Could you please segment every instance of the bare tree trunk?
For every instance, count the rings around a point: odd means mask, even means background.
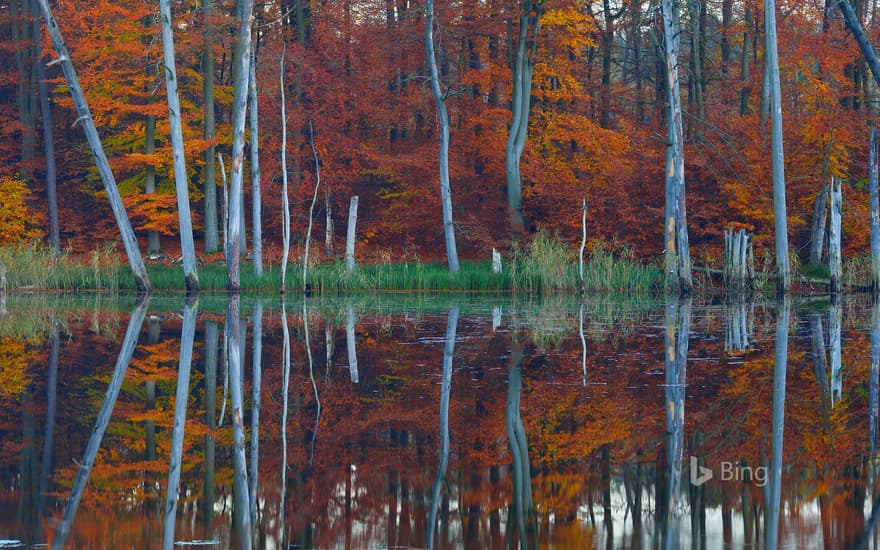
[[[873,294],[877,296],[880,292],[880,193],[878,193],[878,160],[877,127],[872,125],[870,136],[869,175],[870,217],[871,239],[871,285]]]
[[[251,431],[250,438],[251,442],[250,485],[249,489],[251,517],[251,524],[255,531],[258,532],[259,521],[258,514],[258,506],[259,502],[257,497],[259,464],[259,434],[261,399],[262,359],[262,325],[263,307],[262,302],[258,300],[254,305],[253,316],[253,340],[252,369],[253,373],[252,384],[252,398]]]
[[[836,177],[832,177],[830,193],[831,197],[831,221],[829,231],[829,264],[831,293],[839,293],[843,291],[842,282],[841,231],[841,218],[842,196],[841,181]]]
[[[182,114],[178,91],[172,18],[170,4],[170,0],[160,0],[160,10],[163,44],[165,77],[174,167],[175,183],[185,285],[188,292],[198,292],[200,288],[197,271],[190,208],[188,181],[186,169],[184,144],[181,119]]]
[[[678,64],[678,57],[680,49],[680,30],[677,3],[673,0],[662,0],[666,57],[667,89],[669,102],[668,119],[669,120],[666,180],[667,220],[667,281],[673,284],[684,294],[689,294],[693,287],[688,238],[687,225],[683,143],[683,131]],[[671,282],[669,265],[677,264],[677,276]],[[671,251],[668,246],[674,242],[675,246]],[[675,239],[668,236],[674,230]]]
[[[240,258],[242,249],[243,185],[245,128],[247,106],[248,86],[253,20],[253,0],[242,0],[239,45],[241,47],[240,64],[234,87],[233,121],[232,174],[229,220],[229,245],[227,253],[227,290],[235,292],[240,291]]]
[[[508,207],[511,229],[515,234],[525,231],[525,222],[522,212],[522,181],[520,171],[520,161],[527,137],[535,50],[537,46],[536,41],[544,8],[544,1],[527,0],[519,2],[519,29],[517,37],[515,55],[511,58],[512,80],[512,97],[511,106],[512,118],[505,150],[505,157]]]
[[[32,6],[33,10],[33,32],[39,99],[42,124],[43,146],[46,167],[45,180],[47,199],[49,230],[49,246],[53,253],[57,255],[61,252],[57,191],[57,169],[55,157],[53,119],[48,86],[42,58],[39,9],[35,1]]]
[[[325,258],[329,259],[332,258],[335,253],[335,247],[334,243],[335,239],[335,227],[332,212],[332,203],[330,191],[325,191],[324,197],[325,219],[325,239],[324,252]]]
[[[145,122],[145,147],[144,151],[146,155],[153,155],[155,152],[155,137],[156,115],[147,115]],[[148,164],[145,170],[144,192],[147,194],[154,194],[156,190],[156,173],[155,168],[152,164]],[[157,254],[161,253],[161,245],[159,232],[155,230],[149,230],[147,233],[148,242],[147,247],[147,254]]]
[[[434,14],[433,0],[425,0],[425,38],[428,64],[430,72],[430,81],[432,94],[437,108],[440,127],[440,149],[439,156],[440,190],[442,207],[443,231],[445,239],[448,265],[450,272],[455,273],[459,272],[459,264],[452,215],[452,207],[449,168],[449,118],[445,102],[445,95],[441,91],[433,36]]]
[[[823,183],[823,187],[817,195],[814,205],[811,226],[811,233],[809,262],[812,264],[817,264],[821,263],[825,237],[825,231],[827,224],[827,219],[828,185]]]
[[[47,0],[38,0],[44,20],[58,57],[56,61],[60,63],[78,114],[78,119],[82,124],[118,226],[135,280],[139,292],[150,292],[150,282],[138,247],[136,238],[123,204],[113,175],[80,85],[68,51],[51,11]]]
[[[781,90],[779,73],[776,28],[775,0],[765,0],[766,62],[769,69],[770,94],[772,141],[773,192],[777,272],[777,291],[784,295],[790,291],[791,279],[788,251],[788,244],[784,162],[782,123]]]
[[[696,110],[693,114],[696,119],[692,123],[692,134],[695,142],[701,140],[699,127],[705,119],[705,112],[703,92],[705,87],[702,67],[703,49],[703,34],[701,30],[701,6],[705,3],[701,0],[688,0],[687,4],[690,16],[691,30],[691,78],[693,98]]]
[[[314,133],[311,121],[309,123],[309,130],[310,144],[313,155],[315,167],[315,175],[316,181],[312,199],[309,210],[307,231],[306,235],[304,252],[303,256],[302,277],[303,293],[308,294],[307,272],[309,259],[310,242],[313,224],[313,217],[314,209],[317,199],[319,187],[321,182],[320,171],[320,164],[316,147],[314,140]]]
[[[349,364],[350,378],[352,383],[358,383],[359,379],[356,347],[355,316],[353,307],[350,303],[347,309],[346,324],[346,337],[347,353]]]
[[[753,25],[752,11],[746,6],[745,11],[741,65],[741,75],[742,87],[740,95],[740,108],[739,112],[741,116],[747,115],[749,111],[749,106],[751,90],[750,77],[750,39],[749,32]]]
[[[356,227],[358,204],[358,196],[353,196],[350,200],[346,241],[346,252],[345,256],[346,260],[347,272],[350,273],[354,270],[355,262],[355,251]]]
[[[209,143],[205,155],[204,180],[204,247],[206,252],[213,253],[219,249],[217,193],[215,156],[217,148],[214,144],[215,130],[215,97],[214,90],[215,66],[213,50],[214,36],[212,17],[213,17],[213,0],[204,0],[203,7],[203,15],[205,23],[205,41],[202,58],[204,130],[204,139]]]
[[[286,44],[282,50],[280,58],[280,92],[282,135],[281,160],[282,178],[282,224],[283,248],[281,264],[281,271],[280,294],[286,293],[286,273],[290,247],[290,216],[287,155],[286,156],[287,144],[287,123],[285,89],[285,81],[284,77],[285,67],[284,60],[286,49]]]
[[[251,48],[251,56],[249,85],[250,109],[249,113],[250,131],[250,151],[252,186],[252,199],[253,265],[254,275],[258,278],[263,275],[261,212],[262,208],[261,195],[261,178],[259,158],[259,127],[258,100],[256,82],[256,56],[255,49]]]

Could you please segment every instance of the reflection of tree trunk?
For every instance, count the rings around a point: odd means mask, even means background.
[[[789,322],[789,303],[787,299],[777,301],[777,318],[775,360],[774,372],[771,461],[768,471],[768,481],[765,487],[765,548],[772,550],[777,547],[781,493],[782,462],[786,381],[788,336]]]
[[[151,461],[156,461],[156,444],[155,421],[151,419],[145,421],[145,440],[146,460]],[[161,320],[157,317],[152,316],[148,321],[148,330],[147,343],[151,345],[158,343],[160,338]],[[147,380],[145,383],[145,398],[147,411],[151,411],[155,408],[156,394],[156,380]]]
[[[177,385],[175,399],[175,408],[167,487],[165,500],[164,517],[165,521],[164,525],[163,548],[172,548],[175,540],[175,525],[178,495],[182,465],[182,460],[187,404],[189,393],[189,382],[195,333],[198,304],[197,300],[192,302],[188,300],[184,307],[181,338]]]
[[[665,377],[666,391],[667,459],[668,476],[667,481],[667,499],[665,504],[666,528],[665,548],[676,548],[680,545],[681,477],[683,462],[684,432],[684,414],[686,371],[691,312],[691,302],[689,298],[685,302],[668,301],[666,307],[666,326],[665,341],[666,373]]]
[[[601,449],[601,477],[603,504],[603,523],[606,530],[606,548],[612,550],[614,545],[613,519],[613,515],[611,499],[611,470],[609,444],[604,444]]]
[[[513,500],[512,512],[515,516],[509,527],[508,540],[513,541],[518,535],[520,548],[524,549],[532,547],[537,548],[535,519],[531,485],[531,477],[527,441],[520,411],[520,402],[522,390],[522,366],[526,344],[514,341],[508,363],[508,387],[506,419],[512,462]]]
[[[215,452],[216,444],[213,434],[215,428],[217,371],[218,355],[219,332],[217,324],[212,321],[205,321],[205,394],[204,402],[205,414],[204,420],[208,431],[205,437],[205,460],[203,486],[203,522],[205,526],[205,538],[210,540],[213,530],[213,508],[215,500]]]
[[[235,512],[234,516],[240,527],[241,544],[242,548],[252,548],[251,522],[249,508],[247,464],[245,454],[245,438],[243,422],[242,369],[240,350],[241,346],[240,297],[236,292],[229,296],[225,327],[227,356],[229,363],[229,374],[231,389],[232,424],[233,432],[233,448],[235,503]]]
[[[359,376],[358,371],[356,348],[355,317],[353,306],[349,305],[347,309],[346,326],[346,339],[350,374],[352,383],[358,383]]]
[[[831,361],[831,374],[830,378],[831,400],[831,406],[834,407],[835,402],[842,398],[842,383],[841,342],[842,309],[838,298],[840,297],[832,295],[831,306],[829,312],[829,342]]]
[[[253,372],[252,389],[251,445],[250,502],[252,525],[256,531],[259,524],[258,520],[257,497],[259,453],[259,428],[261,401],[261,374],[262,352],[262,302],[257,301],[254,306],[253,344],[252,363]]]
[[[288,402],[290,367],[290,335],[285,302],[282,297],[281,304],[281,318],[283,339],[282,344],[283,377],[282,388],[282,426],[281,430],[282,442],[281,485],[281,493],[279,509],[279,526],[280,530],[279,539],[282,549],[287,547],[285,523],[284,519],[286,502],[287,478],[287,436]]]
[[[36,447],[36,429],[33,411],[33,395],[26,393],[21,396],[22,414],[22,445],[18,475],[19,489],[19,498],[18,523],[23,533],[23,541],[29,545],[35,538],[34,529],[37,523],[35,515],[37,507],[38,495],[38,481],[36,473],[37,464]]]
[[[443,360],[443,367],[441,383],[440,408],[440,454],[438,468],[434,483],[432,488],[430,509],[427,529],[426,546],[431,549],[434,545],[434,529],[436,524],[440,493],[445,478],[449,455],[449,446],[450,442],[448,414],[450,395],[455,340],[459,311],[458,306],[452,306],[449,311],[447,322]]]
[[[47,387],[47,404],[46,409],[45,432],[42,452],[37,509],[36,544],[42,543],[42,533],[41,524],[49,488],[49,477],[52,470],[52,454],[54,446],[54,431],[57,402],[57,376],[60,345],[60,320],[54,319],[50,342]]]
[[[880,386],[880,302],[875,301],[872,308],[871,327],[871,340],[869,390],[869,418],[870,448],[872,461],[876,456],[877,452],[878,412],[878,386]]]
[[[54,550],[62,549],[73,525],[73,521],[79,504],[86,486],[105,431],[107,427],[127,370],[132,357],[146,312],[148,300],[141,300],[130,315],[128,327],[96,421],[82,460],[79,464],[77,475],[61,521],[58,526],[52,546]]]
[[[582,349],[582,383],[585,388],[588,382],[587,375],[587,365],[586,367],[587,351],[586,342],[584,334],[584,305],[582,301],[579,306],[579,333]]]

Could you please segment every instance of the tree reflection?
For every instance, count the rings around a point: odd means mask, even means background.
[[[669,299],[666,304],[665,333],[665,389],[667,440],[667,452],[666,456],[667,474],[666,500],[664,508],[665,514],[665,533],[664,548],[671,549],[680,547],[681,487],[681,477],[683,469],[684,426],[686,371],[691,319],[691,298],[680,301]]]
[[[777,316],[774,373],[773,384],[771,460],[769,465],[767,482],[764,489],[765,495],[765,547],[771,550],[777,548],[778,541],[781,494],[783,443],[784,427],[788,338],[790,307],[788,296],[777,301]]]
[[[431,496],[429,517],[427,527],[426,547],[430,549],[434,547],[434,531],[436,524],[442,486],[445,479],[449,456],[450,437],[449,430],[449,405],[456,332],[459,314],[458,306],[452,306],[449,310],[444,344],[443,367],[441,382],[440,411],[440,448],[438,469],[432,489]]]
[[[167,550],[173,548],[175,541],[175,524],[180,481],[187,406],[189,394],[189,384],[198,307],[198,301],[188,298],[184,307],[175,402],[175,407],[171,449],[169,463],[169,470],[164,509],[164,526],[163,547]]]
[[[517,340],[512,343],[510,356],[508,362],[508,387],[506,411],[506,422],[512,462],[512,476],[513,490],[511,512],[513,516],[508,523],[509,534],[508,538],[512,546],[518,537],[520,549],[537,548],[537,530],[531,483],[531,471],[528,452],[528,444],[522,419],[520,405],[522,390],[522,367],[527,343]]]
[[[146,312],[149,299],[142,296],[130,316],[128,326],[105,395],[83,458],[79,465],[76,478],[61,521],[57,528],[52,548],[59,550],[64,547],[65,542],[71,530],[76,513],[91,472],[120,390],[133,354]]]
[[[243,404],[241,346],[240,297],[236,292],[229,296],[227,307],[225,329],[227,356],[229,363],[229,371],[232,417],[235,502],[235,519],[240,531],[241,548],[252,549],[252,532],[247,466],[245,454],[245,440],[243,420]]]

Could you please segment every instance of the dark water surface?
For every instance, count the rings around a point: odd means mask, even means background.
[[[759,301],[726,305],[657,300],[621,301],[564,297],[527,299],[397,295],[354,299],[266,300],[207,297],[185,306],[183,297],[155,297],[141,305],[128,298],[7,296],[0,317],[0,544],[62,548],[534,548],[876,548],[880,545],[877,455],[878,387],[880,383],[880,310],[861,300]]]

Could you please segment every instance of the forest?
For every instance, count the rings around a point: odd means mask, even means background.
[[[302,257],[309,240],[313,261],[342,258],[351,198],[358,197],[357,254],[365,262],[451,261],[450,242],[465,260],[488,260],[494,247],[504,255],[536,235],[555,235],[575,253],[584,231],[586,246],[661,264],[666,247],[667,172],[672,148],[670,94],[680,92],[680,129],[687,213],[685,238],[693,266],[721,267],[725,229],[744,229],[753,234],[757,265],[775,266],[772,122],[774,64],[778,70],[784,157],[784,226],[794,267],[824,262],[831,181],[841,180],[843,256],[853,262],[869,253],[869,135],[877,117],[876,83],[843,14],[850,7],[871,44],[880,30],[876,1],[734,1],[538,0],[422,3],[407,0],[315,2],[309,0],[168,2],[150,3],[127,0],[49,3],[43,0],[11,0],[0,4],[0,159],[0,246],[36,240],[53,250],[82,254],[122,243],[102,174],[82,133],[93,122],[136,240],[133,244],[149,258],[175,258],[193,248],[201,263],[217,260],[226,238],[241,234],[238,256],[277,267],[289,236],[291,259]],[[74,67],[90,113],[84,116],[72,95],[67,69]],[[45,13],[51,14],[67,49],[64,56],[46,32]],[[774,14],[778,64],[768,47],[767,10]],[[290,224],[284,222],[284,206],[289,200]],[[669,65],[677,72],[672,90]]]

